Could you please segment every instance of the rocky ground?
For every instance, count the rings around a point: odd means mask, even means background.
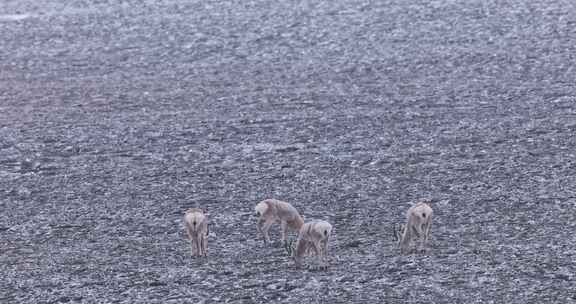
[[[5,0],[0,3],[0,303],[576,303],[575,283],[576,171],[576,6],[572,0],[387,0],[383,1],[151,0]],[[307,219],[325,219],[334,225],[329,270],[295,269],[281,247],[266,248],[257,237],[252,210],[257,201],[273,197],[293,203]],[[429,253],[403,256],[395,249],[391,227],[404,219],[405,210],[418,199],[430,199],[435,215]],[[192,259],[181,221],[185,209],[199,205],[210,212],[209,258]],[[279,237],[277,225],[271,233]]]

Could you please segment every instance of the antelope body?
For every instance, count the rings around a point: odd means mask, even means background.
[[[432,208],[427,203],[420,202],[409,208],[406,214],[406,222],[401,231],[396,231],[396,235],[399,236],[399,246],[402,253],[407,253],[410,251],[415,239],[420,239],[420,250],[424,250],[424,246],[427,244],[430,234],[433,212]]]
[[[191,242],[192,252],[192,256],[207,256],[207,239],[209,231],[208,224],[208,220],[207,216],[202,209],[196,208],[191,209],[187,210],[184,216],[184,221],[186,228],[188,236]]]
[[[297,210],[289,203],[274,199],[267,199],[262,201],[255,206],[256,216],[258,216],[257,225],[258,231],[263,235],[265,244],[270,243],[270,237],[268,233],[269,229],[275,222],[280,221],[281,227],[281,241],[285,244],[287,240],[288,229],[299,231],[304,224],[304,221]]]
[[[318,257],[318,261],[321,267],[327,267],[327,263],[328,245],[332,231],[332,225],[325,221],[313,221],[305,224],[301,227],[295,248],[293,252],[293,257],[297,268],[300,267],[302,258],[310,249],[314,251]]]

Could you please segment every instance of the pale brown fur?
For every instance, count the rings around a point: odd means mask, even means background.
[[[332,233],[332,225],[325,221],[313,221],[305,224],[301,227],[293,255],[296,267],[300,267],[303,256],[311,249],[313,250],[318,257],[318,260],[320,267],[327,267],[328,244]]]
[[[207,256],[207,239],[209,231],[208,224],[208,220],[207,216],[202,209],[196,208],[192,208],[187,210],[184,217],[184,221],[186,228],[188,236],[191,242],[192,252],[192,256]]]
[[[281,227],[281,241],[286,244],[288,229],[299,231],[304,223],[303,219],[295,208],[289,203],[274,199],[267,199],[262,201],[255,206],[256,216],[258,216],[257,225],[258,231],[263,235],[265,244],[270,243],[270,237],[268,231],[275,222],[280,221]]]
[[[402,253],[407,253],[411,251],[411,248],[415,239],[420,239],[420,250],[424,250],[429,238],[431,228],[433,212],[432,208],[426,203],[421,202],[409,208],[406,214],[407,218],[399,241],[399,246]]]

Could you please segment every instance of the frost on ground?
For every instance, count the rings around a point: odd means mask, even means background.
[[[575,300],[576,163],[576,69],[576,6],[569,0],[524,1],[514,0],[258,1],[94,1],[1,1],[0,6],[0,271],[0,303],[303,303],[568,303]],[[307,220],[324,219],[334,226],[329,270],[296,270],[281,246],[265,248],[257,234],[252,207],[266,197],[290,201]],[[402,222],[409,202],[428,198],[435,212],[429,254],[403,256],[394,248],[393,225]],[[208,258],[192,259],[182,224],[184,210],[197,206],[207,209],[211,220]],[[276,225],[270,233],[277,239],[280,233]]]

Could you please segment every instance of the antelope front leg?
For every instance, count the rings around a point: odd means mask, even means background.
[[[311,245],[308,247],[307,254],[310,254],[310,251],[314,251],[314,255],[318,256],[322,253],[318,251],[318,248],[310,243]]]
[[[327,264],[325,264],[324,257],[324,252],[320,243],[321,242],[315,241],[311,243],[312,244],[316,253],[317,253],[317,261],[318,263],[317,268],[322,270],[327,268]]]
[[[288,223],[285,221],[281,221],[281,240],[283,245],[285,245],[287,241],[287,233]]]
[[[297,268],[301,268],[303,255],[305,254],[308,249],[309,243],[305,240],[300,237],[299,237],[296,244],[293,254],[296,269]]]
[[[417,227],[412,224],[408,224],[405,230],[404,237],[403,235],[401,250],[402,248],[402,253],[407,254],[413,253],[415,249],[414,248],[414,238],[418,236],[419,234],[417,228]]]
[[[328,255],[329,241],[330,240],[326,239],[323,245],[323,256],[325,265],[328,265]]]
[[[400,249],[402,254],[404,254],[408,253],[412,236],[411,229],[412,231],[412,228],[408,226],[407,226],[404,231],[400,240]]]
[[[269,233],[268,233],[270,228],[273,224],[276,221],[273,219],[267,219],[262,226],[262,232],[264,237],[264,241],[265,245],[267,245],[271,243],[269,235]]]
[[[424,223],[417,225],[414,230],[415,232],[415,237],[417,238],[416,243],[416,253],[422,253],[424,252],[424,248],[425,242],[427,238],[426,233],[427,228],[427,223],[424,222]]]
[[[267,241],[265,233],[263,227],[265,223],[265,220],[263,218],[259,218],[257,222],[257,230],[259,235],[262,235],[264,242],[265,246],[267,243]]]
[[[431,226],[431,222],[427,222],[423,230],[423,239],[420,250],[422,252],[426,252],[427,250],[427,246],[430,234]]]

